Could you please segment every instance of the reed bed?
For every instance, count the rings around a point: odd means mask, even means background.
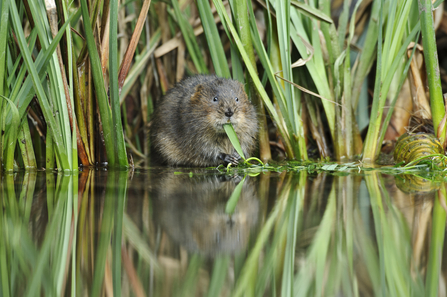
[[[444,144],[445,126],[441,79],[436,43],[432,10],[440,5],[442,1],[417,5],[410,1],[385,2],[380,0],[336,3],[310,1],[305,3],[293,0],[281,1],[177,1],[152,3],[148,0],[121,3],[109,0],[103,1],[80,2],[29,0],[19,2],[5,1],[0,22],[0,50],[5,53],[0,57],[0,78],[4,82],[0,88],[0,130],[0,156],[2,171],[41,168],[75,171],[81,166],[107,166],[111,168],[129,168],[128,154],[140,160],[148,155],[150,144],[147,137],[153,109],[164,92],[183,76],[198,73],[211,73],[240,80],[256,107],[259,118],[259,151],[256,155],[264,162],[278,157],[290,160],[307,160],[309,151],[317,151],[313,156],[343,161],[361,158],[365,162],[373,162],[378,158],[396,100],[407,76],[412,56],[406,54],[411,42],[423,42],[426,68],[419,71],[428,78],[431,112],[436,133]],[[368,127],[363,144],[359,125]]]

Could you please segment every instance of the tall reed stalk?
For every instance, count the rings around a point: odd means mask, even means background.
[[[371,113],[371,120],[368,130],[363,151],[363,160],[369,162],[375,161],[380,152],[379,133],[386,99],[393,76],[401,77],[403,71],[403,67],[398,67],[402,62],[402,58],[410,42],[414,40],[419,30],[419,24],[412,28],[406,26],[411,7],[413,2],[409,1],[404,1],[400,2],[396,1],[392,2],[387,5],[382,1],[380,7],[378,38],[377,65],[373,103]],[[382,31],[385,32],[382,38]]]
[[[433,13],[434,7],[431,1],[418,0],[418,4],[422,37],[422,42],[424,50],[424,57],[428,81],[428,85],[430,92],[430,103],[433,121],[433,125],[435,129],[437,137],[440,139],[441,143],[444,143],[446,135],[446,126],[440,128],[439,126],[445,114],[445,108],[442,93],[439,64],[437,51],[435,31],[433,21]]]

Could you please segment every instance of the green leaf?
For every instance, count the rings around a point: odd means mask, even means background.
[[[304,3],[292,0],[291,0],[291,4],[295,6],[304,14],[319,21],[322,21],[332,25],[333,21],[333,20],[324,13],[319,10],[308,5]]]
[[[329,171],[334,171],[337,167],[339,165],[335,164],[327,164],[323,166],[322,169],[322,170]]]
[[[19,114],[17,108],[11,100],[3,96],[0,98],[5,99],[10,106],[10,112],[12,116],[12,122],[10,128],[11,133],[9,133],[9,136],[6,141],[5,145],[6,149],[6,153],[5,170],[8,171],[12,171],[13,169],[14,153],[16,145],[17,136],[17,132],[20,122]],[[6,118],[5,114],[2,116],[2,120]],[[4,108],[4,114],[6,112],[6,108]]]
[[[247,54],[245,50],[242,42],[236,31],[236,30],[227,14],[225,9],[221,0],[212,0],[215,6],[224,27],[227,31],[227,34],[232,36],[234,38],[234,42],[237,47],[248,71],[269,113],[272,118],[276,123],[280,134],[285,142],[288,153],[290,153],[289,149],[291,146],[290,139],[282,123],[283,123],[275,108],[269,98],[258,76],[257,72],[252,65]]]
[[[96,43],[94,38],[86,0],[81,0],[82,17],[83,17],[86,42],[91,63],[91,68],[95,90],[103,128],[105,145],[108,161],[110,166],[115,166],[117,162],[117,153],[115,149],[116,133],[113,128],[112,112],[110,107],[108,98],[104,83],[104,79],[102,75],[102,68],[99,55],[96,47]]]
[[[207,68],[198,44],[192,27],[180,10],[178,0],[173,0],[172,5],[174,9],[175,14],[177,18],[178,24],[181,31],[190,55],[196,68],[199,73],[207,73],[209,72]]]
[[[9,14],[8,9],[9,11],[9,1],[2,1],[2,17],[0,21],[0,83],[0,95],[4,95],[4,89],[3,91],[4,83],[4,79],[6,75],[5,71],[6,57],[6,46],[8,38],[7,39],[8,34],[8,30],[9,24],[8,25]]]
[[[119,166],[125,168],[129,166],[127,159],[127,155],[124,138],[120,108],[118,75],[119,71],[118,54],[118,39],[117,35],[118,27],[118,0],[112,0],[110,3],[110,28],[109,35],[110,33],[109,56],[109,78],[110,98],[112,121],[114,129],[112,130],[114,134],[114,148]],[[114,289],[116,285],[114,281]],[[118,291],[121,291],[120,286]]]
[[[11,1],[11,17],[14,29],[17,35],[17,40],[30,76],[32,79],[34,87],[46,121],[48,126],[52,130],[55,143],[56,151],[63,170],[71,170],[68,158],[67,149],[63,140],[63,137],[60,125],[53,116],[52,109],[43,88],[36,68],[30,52],[28,49],[23,31],[21,27],[21,20],[19,16],[15,2]]]
[[[240,183],[236,186],[227,202],[225,210],[226,215],[227,214],[233,214],[236,206],[241,194],[243,186],[246,176],[245,176]]]
[[[209,287],[207,297],[219,296],[220,294],[226,278],[227,277],[228,269],[230,261],[230,256],[228,255],[222,255],[220,256],[219,256],[215,259]]]
[[[199,11],[200,17],[209,49],[210,54],[216,74],[221,77],[230,78],[230,72],[224,50],[214,19],[213,14],[211,10],[210,5],[208,1],[197,1],[197,7]]]
[[[241,146],[239,142],[235,131],[234,130],[233,126],[230,124],[224,124],[223,126],[233,146],[237,152],[245,162],[245,157],[242,150]]]

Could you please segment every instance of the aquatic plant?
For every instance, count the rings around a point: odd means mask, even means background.
[[[61,0],[44,5],[42,0],[8,1],[1,6],[0,41],[0,77],[4,83],[0,88],[0,130],[0,157],[2,170],[43,167],[48,169],[75,170],[80,166],[128,167],[128,149],[141,160],[148,155],[149,142],[147,134],[155,100],[186,74],[215,72],[219,76],[232,77],[246,84],[246,90],[256,107],[259,118],[259,158],[264,162],[272,159],[271,144],[275,154],[283,155],[289,160],[307,160],[309,143],[317,148],[322,159],[332,156],[335,160],[348,161],[361,155],[363,162],[374,162],[378,155],[400,90],[408,73],[412,57],[405,55],[408,45],[422,37],[431,97],[431,104],[435,130],[443,143],[444,137],[444,112],[431,10],[442,2],[427,2],[418,6],[407,0],[391,1],[373,0],[370,6],[360,1],[350,6],[348,1],[344,1],[339,15],[332,11],[330,1],[232,1],[228,3],[218,0],[190,3],[174,0],[168,4],[148,0],[127,2],[120,7],[116,1],[82,1],[78,4]],[[368,76],[375,79],[371,114],[365,82]],[[369,125],[364,146],[359,130]],[[386,99],[390,99],[390,112],[385,116]]]

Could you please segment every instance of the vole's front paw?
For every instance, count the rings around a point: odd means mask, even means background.
[[[220,154],[220,159],[227,165],[231,163],[232,165],[237,166],[239,163],[239,161],[241,158],[238,154],[232,155],[227,154],[223,153]]]

